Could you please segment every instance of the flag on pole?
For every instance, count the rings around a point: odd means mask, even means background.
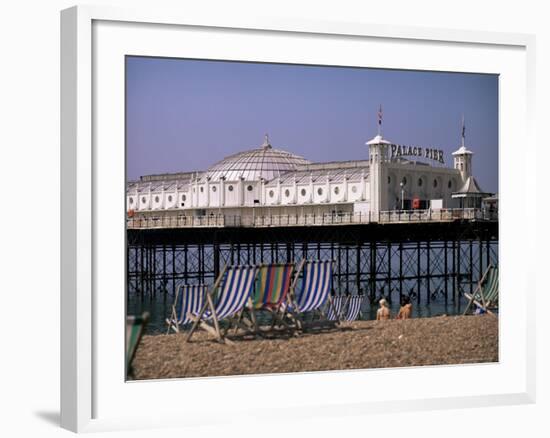
[[[383,115],[382,111],[382,107],[381,103],[379,108],[378,115],[378,124],[381,125],[382,123],[382,115]]]
[[[462,137],[464,140],[465,136],[465,125],[464,116],[462,116]]]

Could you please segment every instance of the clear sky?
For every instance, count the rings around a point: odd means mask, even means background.
[[[464,113],[466,125],[466,146],[474,152],[473,171],[484,192],[498,192],[498,76],[491,75],[390,70],[359,68],[249,63],[137,57],[128,57],[126,63],[127,173],[129,179],[136,179],[142,175],[170,172],[204,170],[228,155],[261,146],[266,132],[273,147],[299,154],[312,161],[367,159],[369,153],[364,143],[376,135],[378,106],[383,106],[383,136],[393,143],[444,149],[446,166],[452,166],[452,152],[459,147],[461,139],[461,120]]]

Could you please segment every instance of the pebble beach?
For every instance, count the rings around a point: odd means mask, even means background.
[[[498,318],[491,315],[471,316],[446,316],[400,320],[378,321],[359,321],[341,324],[339,328],[319,332],[303,333],[297,336],[290,333],[282,333],[268,337],[249,337],[235,336],[233,345],[220,344],[204,331],[198,331],[189,343],[185,342],[186,333],[143,336],[133,362],[133,380],[197,377],[228,376],[298,372],[440,365],[498,362]]]

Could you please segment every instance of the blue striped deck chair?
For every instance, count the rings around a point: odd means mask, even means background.
[[[332,305],[329,304],[327,307],[326,316],[328,320],[333,321],[339,321],[342,317],[342,313],[347,301],[348,297],[340,295],[332,298]]]
[[[225,319],[231,318],[242,310],[249,299],[254,289],[254,283],[259,269],[255,266],[233,266],[224,268],[216,280],[211,290],[206,292],[205,300],[199,312],[191,316],[193,325],[185,341],[189,342],[195,330],[199,327],[216,336],[217,340],[221,342],[231,344],[230,340],[225,338],[220,329],[219,321]],[[211,321],[213,326],[208,323]]]
[[[332,300],[329,293],[332,287],[333,269],[333,261],[302,261],[298,275],[302,270],[303,274],[300,290],[294,296],[288,310],[294,317],[296,324],[299,329],[302,327],[302,323],[298,317],[298,314],[303,314],[309,312],[317,311],[329,300],[329,306],[332,306]]]
[[[360,295],[353,295],[355,296],[350,296],[348,302],[348,306],[345,313],[342,318],[342,320],[347,321],[355,321],[357,318],[361,309],[364,300],[364,296]]]
[[[192,314],[197,314],[202,306],[207,289],[207,285],[180,285],[177,289],[176,294],[172,308],[170,317],[165,320],[168,326],[167,333],[168,334],[172,328],[175,332],[179,332],[179,328],[187,325],[192,322],[191,317]]]
[[[318,309],[325,304],[332,286],[332,261],[306,261],[303,266],[303,275],[301,288],[296,297],[296,306],[298,311],[302,313],[312,311]]]

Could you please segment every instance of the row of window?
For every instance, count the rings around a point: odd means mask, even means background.
[[[228,191],[232,192],[234,190],[234,186],[233,185],[229,185],[228,187]],[[248,190],[246,191],[251,191],[253,190],[253,186],[252,185],[248,185],[246,189]],[[216,192],[217,190],[217,186],[212,186],[211,188],[212,192]],[[204,192],[204,188],[202,185],[200,188],[200,192],[202,193]],[[194,188],[193,186],[193,192],[197,191],[196,190],[195,186]]]
[[[300,192],[301,196],[306,196],[308,191],[304,188],[302,188]],[[319,187],[317,190],[317,194],[320,196],[323,195],[323,188]],[[268,193],[269,197],[272,198],[276,195],[275,194],[274,190],[270,190]],[[336,186],[333,190],[335,194],[339,194],[340,192],[340,187]],[[284,193],[285,197],[290,197],[290,190],[286,189]],[[357,193],[357,186],[352,186],[351,189],[353,193]]]
[[[407,184],[407,178],[403,177],[401,181],[401,185],[406,186]],[[422,186],[424,182],[422,178],[419,178],[417,182],[418,187]],[[434,189],[438,187],[438,180],[434,179],[432,184],[433,184]],[[447,185],[450,190],[452,187],[452,182],[453,181],[449,180]],[[390,176],[388,176],[388,184],[391,184],[392,180]]]
[[[169,203],[173,201],[173,199],[172,195],[168,195],[167,199]],[[147,199],[144,195],[141,199],[141,201],[144,205],[147,201]],[[186,200],[186,195],[182,193],[181,198],[182,202],[185,202]],[[160,198],[159,196],[155,196],[154,201],[156,203],[160,202]],[[134,202],[134,198],[130,196],[129,201],[129,202],[131,206]]]

